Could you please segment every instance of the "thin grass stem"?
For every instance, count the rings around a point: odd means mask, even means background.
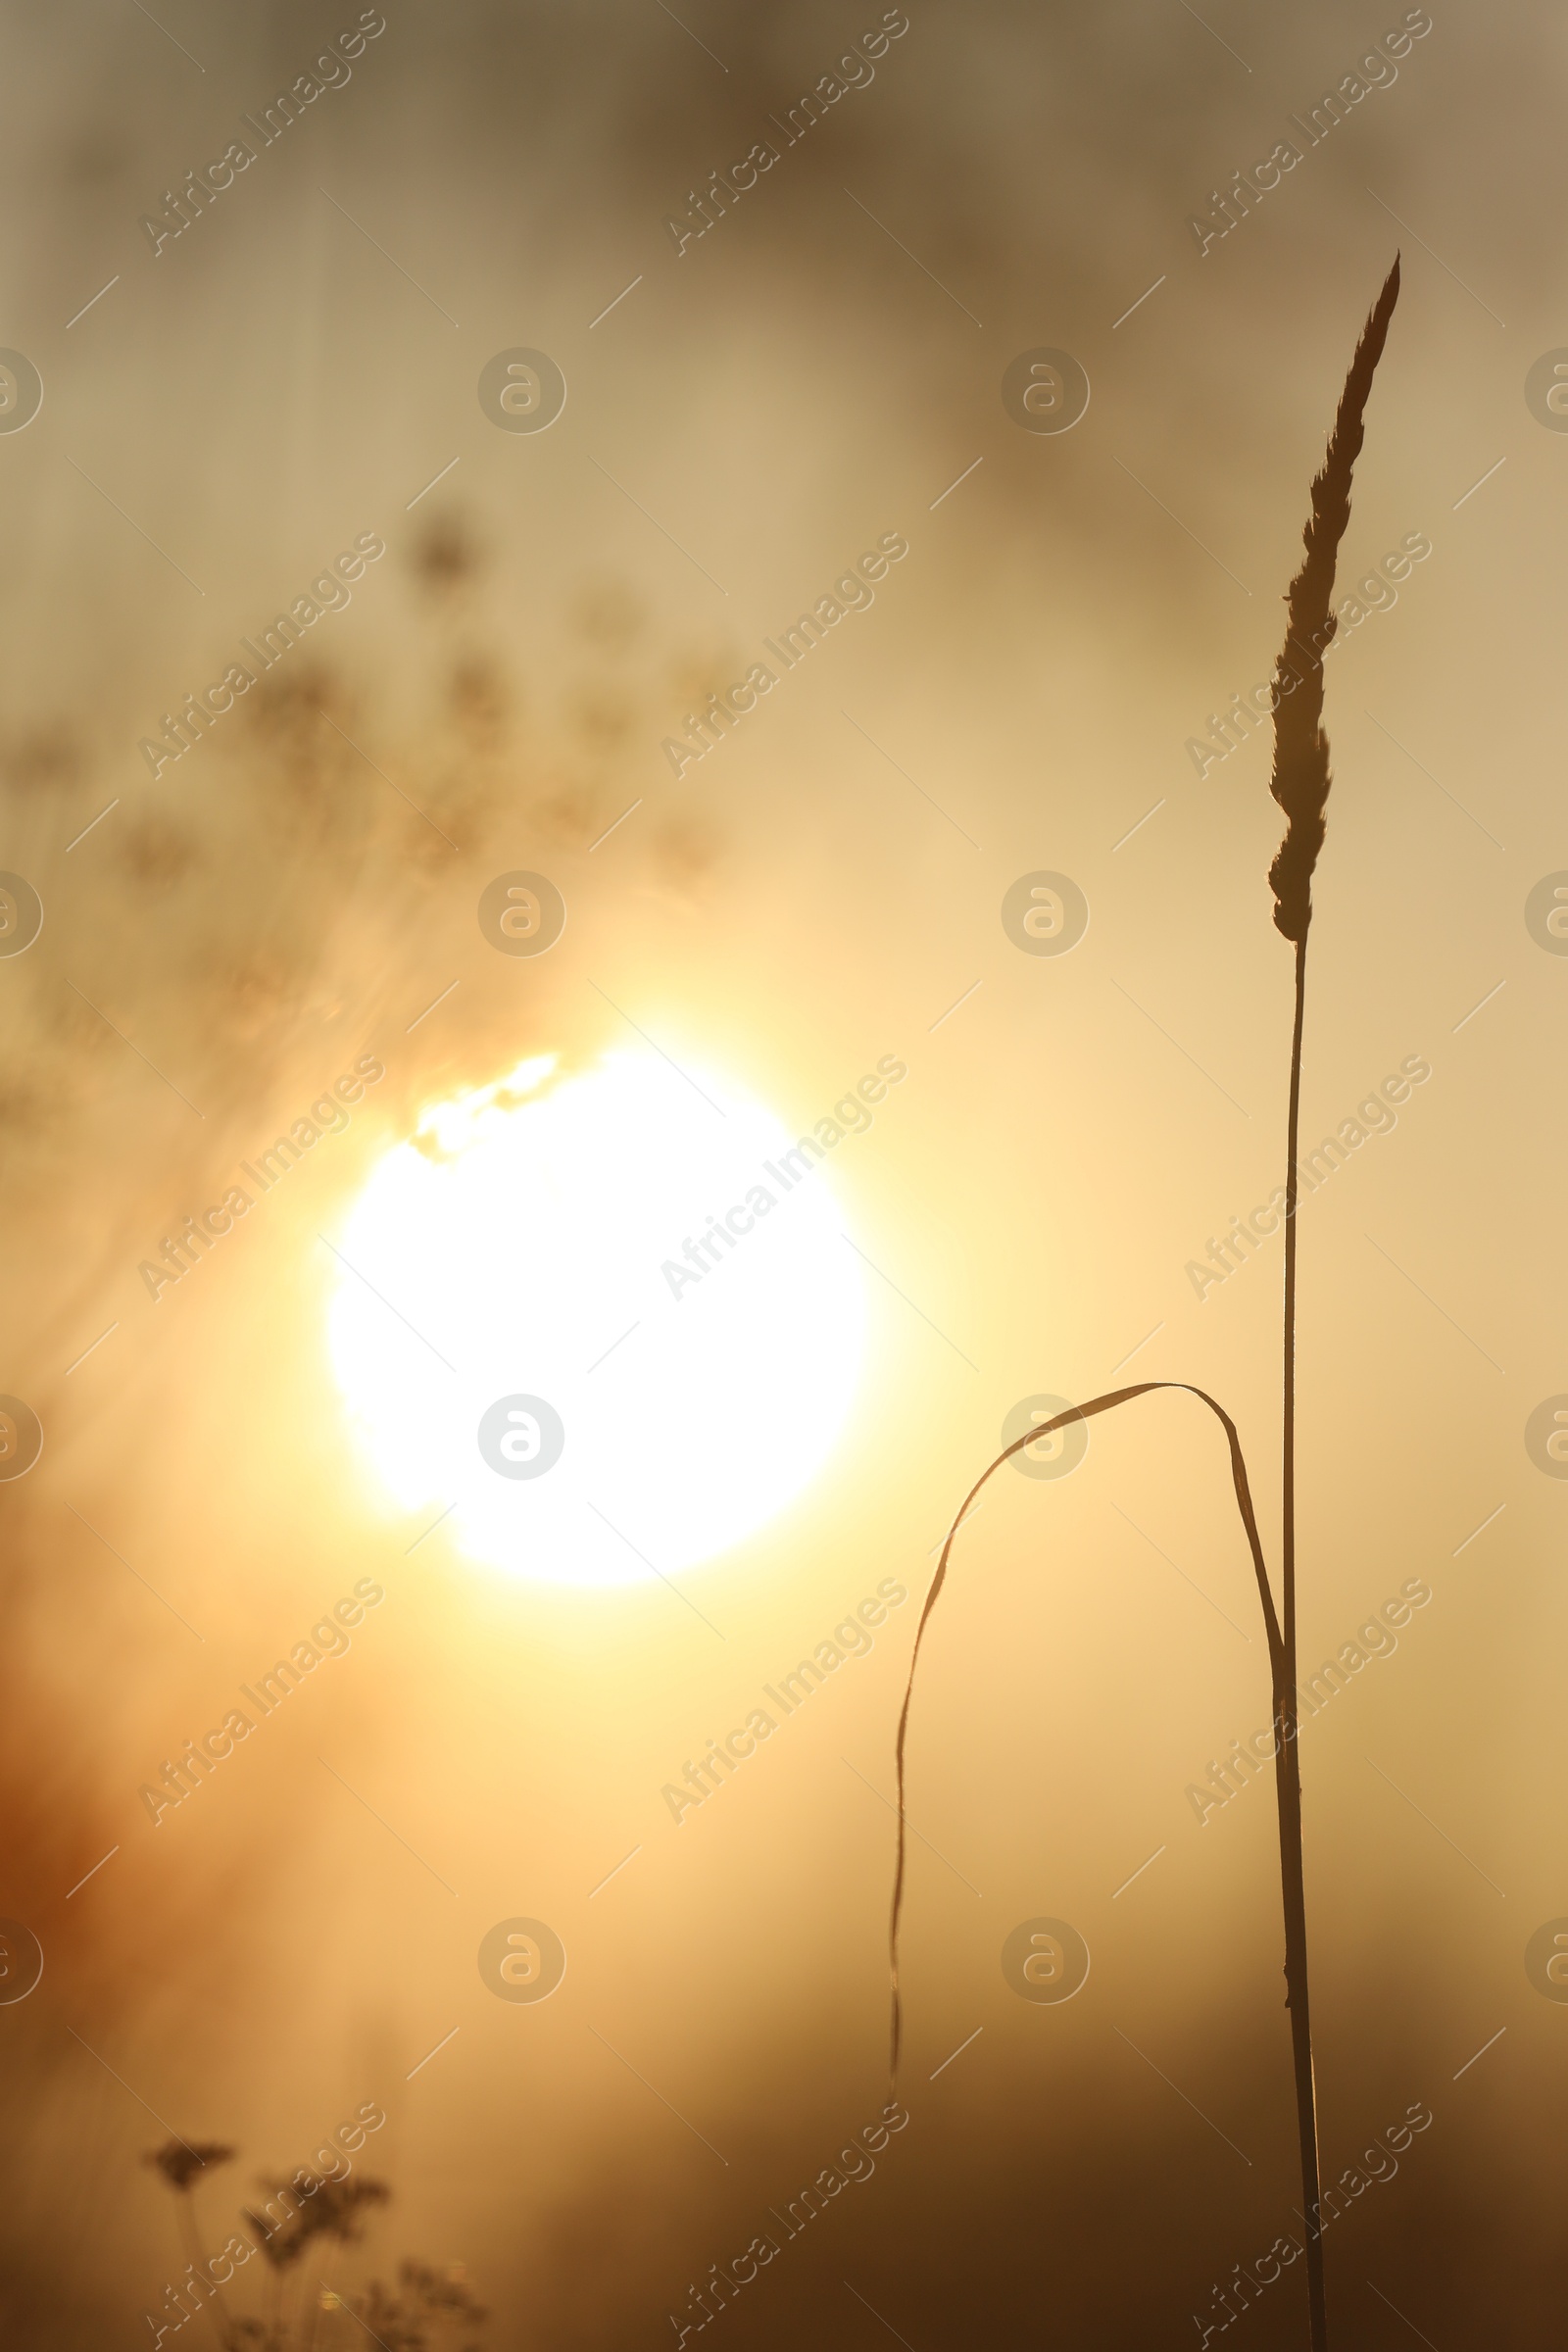
[[[1287,1170],[1284,1250],[1284,1322],[1282,1395],[1282,1565],[1283,1671],[1276,1702],[1276,1778],[1286,1951],[1287,2003],[1291,2020],[1303,2204],[1307,2217],[1306,2266],[1311,2352],[1327,2352],[1326,2288],[1320,2220],[1320,2180],[1315,2082],[1311,2037],[1297,1682],[1296,1540],[1296,1366],[1298,1162],[1306,966],[1306,931],[1295,943],[1295,1004],[1287,1128]]]
[[[220,2345],[225,2352],[231,2340],[232,2323],[221,2288],[211,2277],[202,2250],[194,2214],[192,2192],[187,2190],[177,2198],[180,2229],[191,2266],[199,2278],[211,2285],[213,2299],[202,2306]],[[214,2308],[221,2317],[221,2327]]]

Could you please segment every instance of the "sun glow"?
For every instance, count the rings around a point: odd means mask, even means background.
[[[559,1075],[555,1056],[533,1057],[494,1084],[426,1107],[414,1138],[379,1160],[334,1244],[342,1261],[328,1328],[332,1365],[363,1449],[387,1494],[407,1511],[450,1509],[450,1533],[466,1555],[516,1575],[600,1587],[634,1582],[709,1560],[771,1518],[821,1467],[844,1422],[858,1383],[865,1336],[862,1276],[825,1181],[773,1114],[702,1071],[687,1074],[655,1055],[617,1054],[579,1074]]]

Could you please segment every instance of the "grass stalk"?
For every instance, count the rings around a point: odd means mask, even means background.
[[[1307,2218],[1306,2267],[1310,2352],[1327,2352],[1326,2287],[1319,2217],[1321,2192],[1315,2080],[1312,2051],[1298,1736],[1296,1584],[1296,1362],[1298,1161],[1306,951],[1304,929],[1295,955],[1295,1005],[1287,1126],[1287,1194],[1284,1235],[1284,1334],[1282,1386],[1282,1639],[1274,1704],[1276,1786],[1285,1942],[1286,1998],[1291,2020],[1303,2211]]]
[[[1287,2004],[1291,2018],[1303,2202],[1310,2352],[1327,2352],[1327,2306],[1321,2225],[1317,2116],[1311,2034],[1297,1684],[1296,1438],[1299,1105],[1303,1054],[1307,940],[1312,913],[1311,881],[1326,833],[1326,808],[1332,780],[1323,715],[1323,661],[1339,625],[1333,603],[1339,544],[1348,523],[1354,464],[1362,448],[1365,410],[1400,284],[1397,255],[1352,355],[1321,468],[1313,481],[1301,563],[1289,590],[1285,639],[1275,672],[1275,760],[1269,787],[1289,822],[1270,871],[1276,928],[1295,946],[1294,1011],[1288,1093],[1282,1374],[1281,1676],[1275,1699],[1277,1794],[1286,1954]]]
[[[226,2352],[231,2340],[232,2323],[221,2286],[212,2278],[202,2248],[194,2214],[192,2192],[188,2190],[176,2200],[181,2234],[189,2262],[198,2278],[209,2280],[213,2299],[202,2304],[208,2323],[222,2352]]]
[[[899,1944],[906,1878],[906,1749],[915,1673],[930,1615],[945,1584],[954,1541],[980,1492],[1002,1464],[1051,1432],[1163,1389],[1196,1395],[1221,1421],[1228,1440],[1235,1492],[1257,1581],[1270,1661],[1286,1979],[1306,2238],[1310,2352],[1327,2352],[1327,2299],[1323,2258],[1317,2112],[1311,2034],[1298,1699],[1296,1470],[1298,1158],[1307,945],[1313,872],[1325,838],[1331,770],[1323,726],[1323,658],[1338,631],[1334,598],[1339,544],[1348,523],[1353,466],[1362,447],[1365,410],[1400,284],[1397,256],[1356,345],[1319,473],[1314,477],[1301,564],[1289,588],[1286,633],[1275,675],[1275,760],[1269,788],[1288,818],[1287,831],[1269,870],[1276,927],[1295,949],[1294,1012],[1289,1074],[1283,1311],[1281,1587],[1277,1614],[1238,1434],[1230,1415],[1205,1392],[1183,1382],[1143,1382],[1074,1406],[1009,1444],[977,1480],[953,1520],[918,1623],[896,1739],[897,1854],[890,1921],[890,2069],[896,2092],[902,2042]]]

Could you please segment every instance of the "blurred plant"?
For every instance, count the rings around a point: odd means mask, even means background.
[[[296,2340],[312,2341],[320,2305],[318,2293],[310,2299],[311,2336],[302,2339],[284,2329],[285,2274],[302,2262],[313,2240],[320,2237],[341,2245],[358,2242],[364,2232],[363,2208],[388,2202],[392,2193],[385,2182],[368,2178],[350,2180],[304,2175],[314,2184],[302,2193],[298,2173],[290,2180],[263,2178],[261,2185],[269,2191],[268,2213],[275,2202],[282,2207],[282,2218],[276,2224],[247,2208],[241,2215],[271,2274],[272,2303],[271,2335],[241,2340],[264,2341],[270,2348]],[[302,2324],[305,2287],[301,2288],[301,2311],[296,2314],[295,2330]]]
[[[266,2260],[277,2270],[287,2269],[300,2260],[313,2237],[327,2236],[341,2243],[357,2242],[363,2234],[362,2207],[388,2202],[392,2191],[385,2182],[365,2177],[353,2181],[319,2178],[302,2198],[296,2174],[291,2181],[265,2178],[260,2184],[269,2190],[269,2211],[274,2199],[284,2203],[284,2220],[274,2226],[248,2208],[241,2214]]]
[[[433,2352],[437,2345],[451,2345],[453,2329],[466,2338],[453,2352],[483,2352],[473,2332],[489,2316],[462,2284],[461,2266],[452,2266],[444,2274],[415,2260],[405,2260],[399,2267],[399,2292],[395,2295],[379,2281],[372,2281],[367,2295],[350,2300],[348,2308],[389,2352]]]
[[[462,2264],[441,2270],[410,2258],[400,2263],[397,2292],[375,2279],[362,2294],[343,2294],[321,2275],[334,2250],[361,2242],[370,2208],[387,2205],[393,2192],[383,2180],[320,2177],[302,2169],[286,2180],[264,2175],[259,2183],[268,2193],[265,2213],[242,2207],[241,2217],[270,2274],[270,2310],[266,2317],[232,2317],[201,2247],[192,2210],[192,2188],[204,2169],[233,2160],[232,2147],[172,2140],[143,2160],[161,2173],[177,2196],[181,2230],[192,2270],[215,2298],[204,2306],[223,2352],[316,2352],[322,2314],[345,2313],[354,2324],[354,2343],[372,2337],[388,2352],[483,2352],[475,2332],[489,2316],[464,2285]],[[302,2281],[292,2314],[285,2310],[287,2276],[298,2270]],[[317,2240],[321,2268],[306,2282],[308,2253]],[[319,2339],[341,2345],[350,2340],[346,2329]]]
[[[161,2149],[147,2153],[142,2160],[149,2166],[160,2171],[177,2192],[189,2192],[196,2178],[205,2169],[231,2161],[235,2153],[234,2148],[219,2143],[203,2143],[193,2146],[172,2138]]]
[[[179,2228],[188,2261],[200,2272],[206,2270],[194,2214],[194,2186],[202,2172],[232,2161],[235,2149],[220,2143],[200,2143],[192,2145],[172,2136],[161,2149],[145,2153],[143,2163],[160,2172],[175,2193]],[[220,2286],[212,2282],[217,2312],[221,2318],[221,2328],[213,2305],[207,2305],[209,2321],[220,2344],[225,2344],[232,2326]]]
[[[1054,1431],[1162,1389],[1197,1395],[1220,1420],[1228,1441],[1234,1487],[1259,1591],[1270,1661],[1285,1952],[1286,2005],[1290,2013],[1306,2241],[1310,2352],[1326,2352],[1327,2332],[1316,2104],[1310,2034],[1297,1688],[1295,1471],[1298,1156],[1307,935],[1312,911],[1310,883],[1323,843],[1331,778],[1323,710],[1322,659],[1339,625],[1333,603],[1338,548],[1349,518],[1352,472],[1363,442],[1364,413],[1399,288],[1397,255],[1353,354],[1321,467],[1312,481],[1302,562],[1290,586],[1285,640],[1275,674],[1275,760],[1270,789],[1289,820],[1285,837],[1269,870],[1276,927],[1295,949],[1295,1004],[1289,1074],[1284,1296],[1282,1590],[1276,1611],[1236,1425],[1211,1396],[1183,1382],[1146,1382],[1093,1398],[1026,1432],[1004,1449],[970,1490],[952,1524],[918,1624],[896,1739],[898,1833],[890,1926],[891,2065],[895,2090],[903,2036],[898,1949],[906,1870],[906,1744],[915,1672],[929,1616],[945,1583],[953,1543],[981,1490],[1001,1464]]]

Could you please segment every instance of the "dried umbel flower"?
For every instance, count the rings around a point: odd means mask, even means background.
[[[1275,761],[1269,789],[1290,821],[1268,876],[1276,901],[1274,920],[1282,935],[1300,946],[1311,918],[1310,880],[1325,838],[1325,810],[1331,781],[1328,743],[1321,726],[1324,696],[1322,659],[1338,628],[1333,604],[1338,547],[1348,524],[1353,466],[1362,447],[1364,412],[1400,284],[1397,256],[1364,327],[1344,387],[1322,468],[1311,485],[1311,513],[1303,533],[1304,556],[1289,590],[1286,633],[1275,675]]]
[[[235,2152],[232,2147],[216,2143],[199,2143],[194,2146],[172,2138],[160,2149],[146,2153],[142,2162],[161,2173],[175,2192],[188,2193],[202,2171],[232,2161]]]
[[[319,2177],[309,2186],[302,2186],[299,2174],[291,2181],[262,2180],[270,2192],[268,2217],[246,2208],[242,2216],[270,2266],[282,2271],[301,2258],[312,2238],[326,2236],[343,2243],[356,2242],[364,2232],[363,2207],[389,2202],[391,2191],[386,2182],[367,2177],[345,2181]],[[271,2219],[271,2206],[281,2206],[282,2219]]]
[[[399,2267],[399,2289],[396,2295],[379,2280],[372,2280],[367,2296],[351,2298],[349,2307],[364,2328],[392,2352],[430,2352],[433,2345],[452,2343],[451,2328],[460,2328],[465,2331],[481,2327],[488,2316],[461,2281],[461,2266],[449,2266],[444,2276],[429,2265],[407,2259]],[[477,2342],[465,2342],[459,2352],[483,2352]]]

